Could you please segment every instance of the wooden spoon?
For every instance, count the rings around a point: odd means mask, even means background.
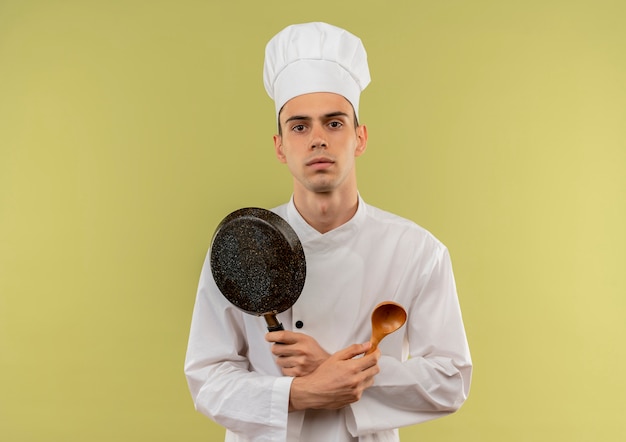
[[[372,325],[371,348],[365,353],[367,355],[375,351],[378,345],[383,338],[397,330],[406,322],[407,314],[405,310],[401,305],[391,301],[386,301],[377,305],[372,313],[371,319]]]

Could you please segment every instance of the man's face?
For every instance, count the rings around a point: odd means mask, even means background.
[[[273,136],[277,158],[288,166],[294,178],[294,185],[315,193],[325,193],[343,189],[350,185],[356,187],[355,158],[363,153],[366,147],[367,133],[365,126],[354,127],[354,111],[351,105],[343,96],[331,93],[310,93],[293,98],[284,105],[280,114],[281,135]]]

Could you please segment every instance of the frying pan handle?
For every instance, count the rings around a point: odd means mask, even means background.
[[[280,323],[276,317],[276,315],[272,313],[268,313],[263,315],[266,321],[267,325],[268,331],[272,332],[275,331],[279,331],[284,330],[282,323]]]

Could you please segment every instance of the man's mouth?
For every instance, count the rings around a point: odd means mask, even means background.
[[[335,162],[331,159],[323,157],[318,157],[320,158],[315,158],[311,160],[306,163],[307,166],[314,166],[331,165]]]

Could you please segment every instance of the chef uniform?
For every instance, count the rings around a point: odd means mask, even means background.
[[[241,312],[222,296],[212,277],[208,255],[202,270],[191,326],[185,370],[196,409],[227,428],[226,441],[300,441],[305,442],[398,441],[398,428],[430,420],[456,411],[468,397],[472,366],[448,251],[433,235],[414,223],[366,204],[359,195],[357,212],[347,223],[323,235],[306,223],[292,201],[272,210],[291,224],[302,243],[306,258],[307,273],[303,292],[293,307],[277,316],[286,329],[311,335],[330,354],[355,343],[368,342],[371,332],[370,317],[375,305],[389,299],[403,305],[408,313],[407,324],[381,341],[380,373],[375,376],[373,386],[365,390],[360,400],[339,410],[310,410],[289,412],[289,391],[293,378],[282,375],[265,340],[266,326],[264,319]],[[265,83],[269,94],[275,101],[277,115],[285,101],[304,93],[329,92],[341,94],[349,100],[357,112],[360,91],[370,82],[365,51],[359,39],[346,31],[323,23],[309,23],[288,27],[272,39],[266,48]]]

